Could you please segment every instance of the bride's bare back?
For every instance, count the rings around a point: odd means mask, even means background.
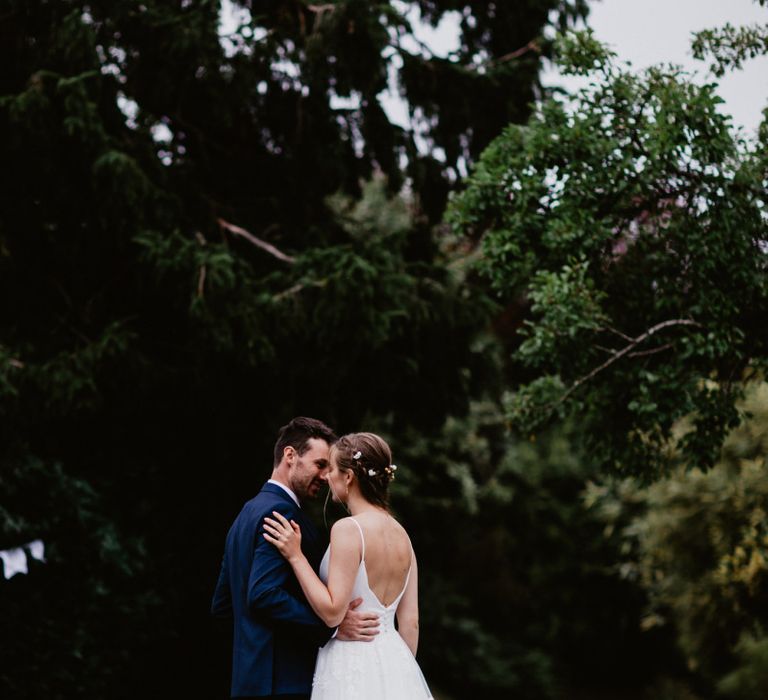
[[[389,606],[403,590],[412,561],[412,550],[410,540],[404,528],[391,516],[382,512],[367,512],[358,514],[355,519],[362,528],[365,542],[364,562],[370,589],[384,606]]]

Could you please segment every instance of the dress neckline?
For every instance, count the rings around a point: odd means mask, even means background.
[[[385,605],[373,591],[370,586],[368,578],[367,569],[364,560],[361,560],[360,567],[365,576],[365,584],[371,595],[380,606],[386,610],[388,610],[398,604],[406,589],[408,584],[411,571],[411,565],[409,567],[403,588],[390,605]]]
[[[365,578],[365,584],[371,595],[380,606],[386,610],[390,609],[398,603],[405,592],[409,581],[412,567],[413,554],[411,551],[411,561],[406,576],[405,582],[400,592],[396,597],[389,605],[385,605],[373,591],[370,586],[365,558],[365,540],[362,528],[358,521],[352,516],[349,517],[356,525],[360,533],[362,545],[361,559],[359,569],[363,571]]]

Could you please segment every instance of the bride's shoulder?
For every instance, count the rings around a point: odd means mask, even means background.
[[[332,526],[330,534],[330,542],[332,550],[336,552],[347,552],[351,555],[357,556],[361,555],[362,547],[362,543],[361,532],[357,523],[350,516],[339,520]]]
[[[331,536],[346,536],[349,534],[359,532],[359,526],[351,516],[346,516],[348,517],[341,518],[334,523],[331,528]]]

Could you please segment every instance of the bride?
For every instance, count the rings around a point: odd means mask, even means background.
[[[331,628],[340,623],[351,600],[360,597],[364,600],[358,610],[376,612],[380,618],[380,634],[371,642],[351,642],[332,639],[318,652],[311,700],[429,700],[431,695],[415,658],[418,641],[417,562],[407,533],[388,511],[388,486],[397,467],[392,464],[390,448],[383,439],[373,433],[355,433],[344,436],[330,448],[330,467],[326,478],[334,501],[344,504],[351,516],[338,521],[331,529],[330,545],[321,564],[319,578],[300,550],[301,533],[299,525],[276,512],[265,520],[265,539],[276,546],[292,567],[307,599],[317,615]]]

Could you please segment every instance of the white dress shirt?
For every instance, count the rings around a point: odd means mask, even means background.
[[[279,487],[285,491],[291,498],[295,502],[298,507],[302,507],[297,497],[293,491],[289,487],[284,484],[280,482],[270,478],[267,483],[273,484]]]

